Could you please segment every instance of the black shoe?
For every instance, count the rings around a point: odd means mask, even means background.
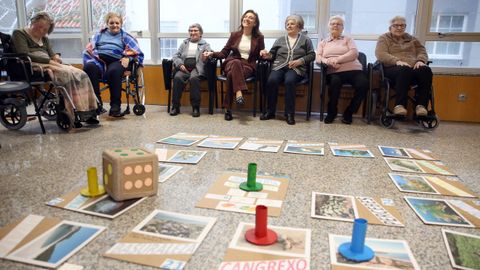
[[[180,113],[180,109],[177,107],[173,107],[170,112],[171,117],[172,116],[175,116],[179,114]]]
[[[233,118],[231,111],[228,111],[228,109],[225,113],[224,119],[227,121],[231,121]]]
[[[264,113],[260,116],[260,120],[268,120],[273,119],[275,118],[275,114],[266,112]]]
[[[97,109],[96,110],[96,114],[99,115],[106,113],[107,111],[102,105],[98,105]]]
[[[324,123],[327,124],[331,124],[334,120],[336,116],[334,115],[327,114],[326,118],[324,119]]]
[[[236,104],[240,105],[244,105],[245,104],[245,100],[243,96],[237,96],[235,100]]]
[[[199,107],[193,107],[192,117],[199,117],[200,115]]]
[[[287,124],[291,125],[295,125],[294,115],[292,114],[287,114],[286,119]]]
[[[86,120],[86,123],[90,125],[95,125],[99,124],[99,120],[95,117],[90,117],[90,118]]]
[[[114,117],[123,117],[124,115],[124,113],[120,110],[116,111],[118,110],[110,110],[109,112],[109,116]]]
[[[349,112],[345,112],[343,115],[342,123],[350,125],[352,122],[352,114]]]

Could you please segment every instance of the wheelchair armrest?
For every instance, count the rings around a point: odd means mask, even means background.
[[[375,70],[378,70],[380,73],[380,77],[381,81],[384,81],[385,79],[384,72],[384,68],[383,63],[377,60],[373,65],[372,68],[372,73],[374,69]]]
[[[27,54],[19,53],[2,53],[0,56],[0,60],[3,62],[2,65],[7,64],[8,66],[8,62],[12,61],[12,59],[16,63],[21,65],[23,74],[23,78],[21,78],[30,82],[30,79],[33,74],[33,65],[30,58]],[[5,68],[7,67],[6,65]]]
[[[171,77],[172,79],[173,67],[173,60],[171,59],[163,59],[162,62],[162,67],[163,71],[164,81],[165,90],[169,90],[172,88]]]

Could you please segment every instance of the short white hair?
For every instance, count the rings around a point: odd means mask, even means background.
[[[342,16],[338,15],[333,15],[335,16],[331,16],[329,19],[329,25],[332,21],[336,20],[341,21],[342,24],[346,23],[345,22],[344,18]]]
[[[404,21],[402,22],[406,23],[406,18],[402,16],[398,15],[394,17],[390,20],[390,25],[392,25],[397,21]]]

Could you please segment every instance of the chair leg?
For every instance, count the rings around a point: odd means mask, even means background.
[[[325,95],[326,87],[324,80],[326,78],[322,78],[322,83],[320,93],[320,121],[323,121],[324,119],[324,111]]]
[[[256,117],[257,101],[257,82],[255,81],[253,82],[254,86],[253,101],[253,117]],[[260,99],[261,101],[261,98]]]
[[[210,87],[209,88],[209,102],[208,106],[209,114],[213,115],[213,107],[214,105],[213,106],[214,101],[215,97],[214,99],[214,94],[216,91]]]
[[[223,104],[224,104],[224,89],[223,80],[221,83],[221,108],[223,109],[225,108]]]
[[[171,91],[173,90],[169,89],[168,90],[168,94],[167,109],[167,113],[170,113],[171,101]]]

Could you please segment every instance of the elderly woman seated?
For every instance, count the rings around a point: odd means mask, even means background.
[[[361,104],[368,89],[368,80],[362,70],[362,66],[358,59],[358,51],[354,40],[350,37],[343,35],[344,21],[342,17],[338,16],[332,16],[329,21],[329,26],[330,36],[322,41],[318,44],[316,62],[328,65],[327,74],[328,93],[329,99],[327,109],[327,115],[323,123],[328,124],[333,122],[337,115],[337,105],[343,83],[349,83],[355,88],[355,93],[349,105],[343,113],[342,123],[348,124],[352,124],[352,116],[358,109]]]
[[[73,110],[74,105],[80,121],[85,121],[89,124],[99,124],[96,113],[97,105],[95,94],[89,78],[83,71],[72,66],[63,64],[59,54],[53,53],[47,34],[53,33],[54,25],[54,20],[45,12],[39,12],[31,18],[29,27],[22,29],[13,31],[12,38],[13,47],[16,53],[26,53],[34,63],[47,71],[54,84],[65,88],[73,103],[65,102],[66,110],[70,117],[73,124],[76,120]],[[75,124],[79,128],[78,123]]]
[[[426,108],[432,84],[432,80],[433,74],[430,68],[426,65],[428,61],[428,56],[425,48],[418,39],[405,32],[406,28],[406,21],[404,17],[396,16],[390,20],[389,32],[380,36],[377,42],[375,53],[378,60],[383,63],[385,76],[391,80],[394,86],[396,93],[395,106],[393,111],[393,115],[404,116],[407,114],[406,106],[408,95],[408,91],[412,84],[417,84],[416,93],[416,101],[415,114],[418,116],[426,116],[428,112]]]
[[[123,19],[120,14],[113,12],[109,12],[105,17],[106,28],[95,34],[91,41],[84,52],[83,57],[84,69],[90,78],[96,94],[100,102],[100,106],[103,106],[100,95],[99,84],[101,78],[105,79],[109,85],[110,93],[110,108],[109,115],[115,117],[123,117],[124,113],[121,110],[122,77],[130,62],[135,57],[138,59],[139,65],[143,65],[144,54],[140,49],[136,39],[122,29]]]
[[[188,82],[190,83],[190,100],[192,107],[192,117],[200,117],[200,104],[201,100],[200,89],[200,80],[206,78],[204,67],[204,63],[207,58],[202,54],[205,52],[211,51],[210,46],[202,37],[203,33],[203,29],[200,24],[196,23],[189,26],[189,37],[182,42],[177,52],[173,56],[172,60],[176,71],[173,82],[173,96],[172,101],[173,107],[170,113],[173,116],[180,114],[180,101],[185,84]]]
[[[302,17],[298,15],[291,15],[286,18],[285,23],[286,35],[277,39],[274,43],[270,51],[263,50],[259,53],[263,59],[273,59],[272,70],[268,78],[266,91],[267,99],[267,111],[262,114],[260,120],[267,120],[275,118],[278,94],[278,90],[280,83],[284,82],[285,86],[285,114],[287,124],[294,125],[295,121],[294,117],[295,113],[296,84],[306,76],[307,65],[316,58],[311,39],[301,32],[304,26],[304,22]]]

